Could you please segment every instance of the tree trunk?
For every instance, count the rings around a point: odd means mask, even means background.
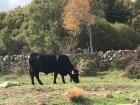
[[[90,43],[90,53],[93,53],[93,39],[91,31],[91,28],[89,31]]]

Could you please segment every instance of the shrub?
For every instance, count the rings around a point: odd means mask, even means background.
[[[136,63],[128,65],[125,69],[125,76],[129,78],[135,78],[140,79],[140,67],[139,63]]]
[[[117,32],[117,37],[116,38],[118,39],[115,39],[117,43],[116,46],[117,49],[132,49],[136,48],[137,44],[139,44],[140,42],[140,35],[136,33],[133,29],[131,29],[128,25],[119,23],[114,23],[116,24],[112,24],[112,28],[113,26],[114,28]]]
[[[134,57],[134,55],[132,54],[127,54],[125,55],[121,58],[116,58],[111,62],[111,66],[112,68],[123,69],[129,64],[130,64],[130,63]]]
[[[99,67],[98,69],[96,61],[87,59],[81,59],[79,63],[78,62],[77,67],[80,71],[80,74],[83,76],[93,76],[97,74],[97,71],[99,71]]]
[[[116,58],[111,62],[111,66],[112,68],[123,69],[123,66],[118,58]]]
[[[97,19],[98,18],[95,18],[96,20],[95,27],[94,25],[93,32],[93,39],[94,45],[93,43],[94,48],[96,48],[98,50],[106,51],[112,49],[114,49],[116,45],[117,33],[117,32],[111,25],[111,24],[104,19],[100,18]]]
[[[83,101],[85,93],[84,95],[84,93],[83,89],[76,87],[72,88],[71,88],[66,91],[66,96],[73,102],[79,102]]]
[[[140,15],[136,16],[132,21],[132,25],[133,29],[137,31],[138,32],[140,32]]]
[[[100,71],[105,71],[109,69],[111,65],[110,66],[110,62],[106,61],[99,61],[98,63],[98,67]]]
[[[140,58],[140,47],[139,45],[136,49],[136,53],[135,56],[136,60],[139,60]]]
[[[95,24],[92,30],[93,40],[93,46],[94,50],[103,51],[112,50],[112,49],[116,50],[121,49],[132,49],[136,48],[136,47],[140,42],[140,34],[136,33],[133,29],[128,26],[129,25],[118,23],[112,24],[108,22],[104,19],[103,18],[95,17]],[[80,35],[79,39],[78,40],[78,47],[83,48],[88,48],[89,46],[89,37],[85,35],[85,34],[83,31]]]
[[[29,74],[29,70],[28,72],[29,68],[29,67],[25,60],[17,62],[17,64],[12,68],[11,69],[11,73],[18,77],[20,77],[22,75]]]

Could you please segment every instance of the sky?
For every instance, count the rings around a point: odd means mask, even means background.
[[[31,2],[33,0],[0,0],[0,12],[3,11],[8,11],[13,9],[19,6],[24,6]]]
[[[23,6],[26,5],[32,1],[33,0],[0,0],[0,12],[3,11],[8,11],[13,9],[19,6]],[[134,2],[136,0],[130,0]]]

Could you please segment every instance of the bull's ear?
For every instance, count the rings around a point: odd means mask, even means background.
[[[77,74],[73,71],[75,70],[72,70],[72,74]]]

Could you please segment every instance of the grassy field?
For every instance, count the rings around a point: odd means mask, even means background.
[[[53,78],[51,75],[47,75],[41,74],[41,79],[45,85],[42,86],[41,87],[35,79],[37,85],[33,86],[30,83],[30,79],[28,75],[18,77],[11,75],[1,76],[0,79],[0,83],[1,83],[5,81],[15,81],[20,82],[21,86],[5,88],[0,88],[0,105],[112,105],[123,104],[132,103],[136,101],[136,100],[140,100],[140,80],[134,79],[126,79],[128,78],[122,76],[122,71],[109,71],[105,72],[99,73],[99,75],[95,77],[80,77],[80,82],[79,84],[71,83],[69,81],[69,77],[66,77],[67,84],[62,84],[62,82],[60,76],[58,76],[57,83],[58,84],[52,84]],[[65,93],[67,89],[71,88],[74,87],[78,87],[83,88],[84,92],[85,90],[85,95],[86,99],[84,101],[76,103],[70,101],[66,95],[65,97]],[[110,93],[112,97],[108,97],[105,95],[109,95]]]

